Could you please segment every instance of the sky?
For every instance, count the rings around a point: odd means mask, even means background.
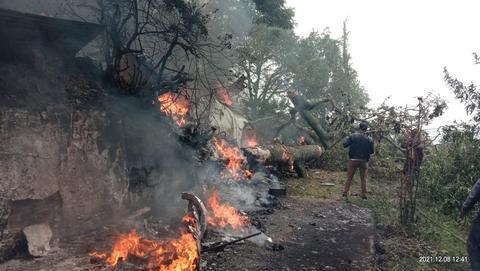
[[[353,68],[357,70],[360,81],[368,92],[371,100],[370,105],[377,105],[389,97],[388,105],[414,105],[418,96],[424,96],[431,91],[443,97],[447,102],[449,107],[444,115],[427,127],[431,130],[439,126],[453,123],[454,120],[464,120],[468,118],[463,107],[456,99],[443,80],[443,67],[446,66],[452,74],[465,82],[475,81],[480,71],[480,65],[474,65],[472,52],[480,52],[480,18],[477,14],[480,10],[480,1],[476,0],[447,1],[441,0],[287,0],[287,6],[295,8],[295,18],[297,25],[295,30],[297,35],[306,36],[313,30],[322,31],[325,27],[329,27],[333,37],[341,37],[343,20],[347,19]]]

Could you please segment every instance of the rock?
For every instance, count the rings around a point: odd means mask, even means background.
[[[25,234],[27,241],[29,254],[36,257],[46,256],[51,249],[50,245],[50,241],[52,237],[52,232],[48,224],[38,224],[34,225],[31,225],[23,229],[23,233]]]
[[[275,243],[273,244],[269,247],[266,248],[269,249],[273,251],[281,251],[285,249],[285,247],[284,246],[280,244],[275,244]]]

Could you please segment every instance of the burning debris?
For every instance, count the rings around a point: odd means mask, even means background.
[[[183,220],[186,222],[190,221],[191,222],[186,224],[189,228],[190,232],[194,233],[196,238],[199,243],[203,238],[207,229],[207,219],[208,213],[206,208],[202,200],[193,194],[184,192],[182,195],[182,199],[189,201],[188,207],[188,211],[191,216],[185,216]]]
[[[157,97],[160,104],[160,111],[164,113],[173,119],[178,126],[184,126],[186,123],[186,117],[189,111],[190,106],[190,102],[184,95],[180,94],[176,94],[172,92],[168,92]]]
[[[253,234],[252,234],[230,241],[222,243],[215,243],[210,246],[203,249],[204,252],[213,251],[217,251],[222,249],[229,245],[230,245],[241,242],[242,241],[262,235],[262,232],[258,232]]]
[[[103,260],[110,266],[115,267],[124,262],[130,262],[137,266],[142,266],[141,270],[152,271],[188,271],[199,270],[200,260],[201,239],[206,229],[205,219],[206,211],[202,201],[192,194],[186,193],[182,193],[182,198],[189,201],[188,213],[182,219],[185,228],[179,229],[176,238],[168,238],[160,240],[146,238],[141,236],[134,230],[129,233],[119,235],[113,245],[110,253],[91,252],[89,255],[97,259]]]
[[[239,147],[232,146],[227,143],[224,139],[214,138],[213,142],[215,149],[220,157],[226,161],[226,168],[233,179],[239,179],[243,177],[246,178],[251,178],[252,172],[246,169],[245,170],[246,164],[246,158],[243,154]]]
[[[252,148],[257,146],[258,145],[258,141],[255,133],[253,132],[249,132],[245,134],[244,142],[244,146],[248,148]]]
[[[217,189],[214,188],[208,200],[208,205],[211,212],[208,218],[208,225],[217,228],[223,229],[228,227],[234,230],[240,230],[248,224],[249,220],[247,216],[242,214],[232,206],[227,203],[221,203],[220,200]]]
[[[171,238],[163,240],[152,240],[141,237],[134,229],[129,233],[119,235],[112,248],[111,253],[104,253],[92,252],[89,256],[104,260],[110,265],[114,267],[123,261],[140,262],[145,266],[144,270],[151,271],[190,271],[198,269],[200,257],[197,242],[192,233],[182,230],[178,238]]]
[[[217,98],[223,103],[228,106],[232,106],[233,105],[233,101],[230,95],[227,90],[227,89],[222,86],[221,86],[217,88],[216,93]]]
[[[321,155],[321,150],[313,146],[300,150],[282,145],[262,146],[247,118],[233,109],[234,102],[243,88],[244,76],[227,88],[219,85],[206,95],[202,92],[211,91],[211,85],[198,89],[189,88],[187,73],[180,70],[176,79],[160,82],[153,88],[163,90],[154,96],[160,108],[145,114],[130,109],[136,107],[109,93],[119,90],[128,90],[128,94],[138,94],[139,88],[149,85],[155,76],[143,60],[144,54],[133,51],[122,56],[113,67],[108,62],[104,65],[119,71],[122,81],[104,85],[100,82],[101,68],[83,69],[95,65],[94,61],[78,62],[83,65],[68,72],[63,70],[63,64],[56,68],[38,74],[40,87],[33,81],[25,86],[19,83],[23,78],[12,83],[1,78],[2,90],[17,84],[29,93],[24,97],[46,112],[29,110],[29,104],[18,110],[3,110],[1,116],[3,125],[6,154],[2,156],[5,166],[4,172],[9,182],[3,189],[9,193],[11,188],[16,189],[8,200],[45,199],[58,192],[58,209],[46,208],[44,212],[33,212],[31,208],[25,208],[28,212],[15,212],[5,221],[11,226],[16,214],[22,220],[24,214],[31,217],[38,216],[40,220],[24,225],[19,223],[18,230],[24,232],[31,256],[49,256],[51,237],[81,236],[79,232],[96,232],[106,243],[88,243],[89,248],[97,248],[90,255],[92,260],[114,270],[171,271],[200,270],[203,237],[222,239],[223,243],[204,247],[214,250],[251,238],[265,238],[263,233],[256,232],[263,227],[252,216],[248,216],[233,206],[268,206],[275,191],[266,196],[268,186],[279,181],[263,168],[279,164],[293,166],[294,162]],[[103,26],[11,12],[0,9],[0,20],[10,25],[2,30],[8,38],[0,59],[12,60],[9,52],[14,51],[28,61],[45,47],[55,53],[52,63],[60,59],[69,64],[80,48],[104,30]],[[225,194],[214,187],[204,202],[194,194],[182,193],[182,199],[188,200],[188,213],[182,217],[173,203],[168,208],[178,221],[175,227],[158,219],[167,208],[160,204],[160,196],[175,195],[174,189],[194,189],[208,178],[230,186]],[[155,131],[143,122],[145,115],[156,119],[160,112],[182,129],[165,125]],[[215,173],[204,176],[196,183],[189,178],[197,176],[195,170],[214,160]],[[137,207],[139,203],[151,206],[139,210],[125,219],[117,219],[112,213],[122,215],[126,206]],[[185,131],[183,141],[173,136],[166,139],[172,130]],[[95,108],[94,101],[101,96],[108,108]],[[84,88],[95,94],[89,102],[78,102],[85,98]],[[204,133],[195,122],[197,118],[208,123]],[[40,37],[40,48],[31,48],[32,39]],[[208,149],[197,159],[191,154],[201,148]],[[249,155],[262,166],[258,170],[252,166]],[[203,106],[206,116],[198,117],[196,109]],[[70,103],[57,102],[56,98],[65,96]],[[214,99],[207,103],[201,100],[204,95]],[[114,238],[110,238],[113,231],[123,232]],[[30,97],[49,97],[45,102]],[[64,228],[66,232],[61,236],[56,228]],[[40,204],[33,202],[25,202],[27,207]],[[208,142],[204,144],[183,144],[186,142]],[[221,176],[217,176],[217,166],[222,167]],[[36,91],[30,91],[30,85],[36,85]],[[129,112],[129,118],[122,118],[124,112]],[[285,188],[276,185],[271,191]],[[231,197],[228,193],[235,194],[240,200]],[[287,192],[281,190],[277,195],[282,196]],[[149,218],[139,219],[149,212]],[[85,85],[77,78],[85,78]],[[213,159],[214,152],[220,159]],[[184,181],[182,188],[177,183]],[[56,214],[50,218],[45,214]],[[89,110],[82,107],[93,106]],[[212,229],[208,235],[207,227]]]
[[[261,231],[225,242],[215,242],[210,245],[206,243],[202,246],[202,239],[207,229],[207,224],[213,228],[224,230],[233,230],[237,232],[246,232],[245,230],[250,221],[248,217],[242,214],[232,206],[227,203],[221,203],[217,190],[214,187],[208,200],[208,212],[200,198],[190,193],[182,193],[182,198],[189,201],[188,213],[182,219],[184,227],[178,230],[177,237],[172,237],[159,240],[156,238],[145,238],[134,229],[127,233],[118,235],[112,246],[111,251],[107,253],[103,252],[93,251],[88,254],[94,259],[102,261],[114,268],[123,268],[118,270],[172,271],[188,271],[199,270],[200,266],[202,247],[207,251],[216,251],[226,246],[248,239],[262,235]],[[125,266],[134,266],[125,270]]]
[[[306,145],[305,137],[303,136],[302,136],[298,138],[297,143],[300,145]]]

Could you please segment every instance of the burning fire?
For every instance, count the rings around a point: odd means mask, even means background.
[[[252,178],[254,174],[253,172],[249,170],[245,170],[244,173],[244,174],[247,179],[251,179]]]
[[[292,156],[289,151],[287,147],[286,146],[282,144],[281,146],[282,150],[282,160],[288,161],[292,160]]]
[[[228,146],[228,144],[225,140],[221,139],[214,138],[213,143],[218,154],[223,158],[227,160],[227,164],[226,166],[231,175],[235,179],[239,179],[242,174],[247,178],[251,177],[252,173],[247,170],[243,170],[243,166],[246,160],[246,159],[238,147]]]
[[[171,238],[157,241],[145,239],[140,236],[133,230],[129,233],[120,235],[113,246],[110,254],[94,252],[88,254],[93,257],[105,260],[110,266],[116,266],[122,260],[127,261],[131,258],[140,258],[146,260],[147,271],[190,271],[195,269],[199,263],[199,253],[196,240],[192,234],[186,231],[182,232],[178,239]],[[191,221],[184,217],[184,220]]]
[[[287,161],[288,167],[289,165],[289,170],[293,171],[294,169],[294,162],[292,154],[291,154],[286,146],[282,144],[281,146],[282,150],[282,160]]]
[[[298,144],[301,145],[305,145],[306,143],[305,142],[305,138],[306,137],[302,136],[298,138]]]
[[[228,92],[224,87],[221,86],[217,88],[217,96],[220,100],[220,101],[229,106],[231,106],[233,105],[233,101]]]
[[[208,200],[208,205],[211,210],[210,215],[207,220],[208,224],[213,227],[220,228],[225,228],[229,226],[235,230],[243,228],[249,221],[248,217],[240,214],[235,208],[230,205],[226,203],[220,203],[220,199],[217,190],[214,188]]]
[[[249,133],[245,135],[245,139],[244,143],[245,147],[252,148],[257,146],[258,144],[258,142],[255,134],[253,133]]]
[[[157,97],[160,104],[160,110],[164,113],[169,116],[175,121],[177,125],[182,126],[186,124],[186,116],[189,110],[189,101],[184,97],[180,95],[176,95],[172,92],[168,92]]]

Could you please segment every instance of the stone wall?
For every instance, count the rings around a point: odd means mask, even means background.
[[[0,197],[11,205],[16,202],[30,200],[36,204],[58,193],[60,199],[56,203],[62,205],[57,208],[48,207],[54,216],[45,215],[45,220],[53,218],[67,229],[64,234],[87,230],[96,227],[112,214],[113,209],[121,207],[127,192],[127,177],[123,146],[102,143],[107,142],[104,131],[110,130],[109,120],[105,113],[97,110],[52,109],[40,111],[16,108],[0,108]],[[31,222],[22,218],[21,223],[27,224]],[[14,225],[10,223],[11,227],[22,227],[27,225]],[[34,221],[37,223],[53,221]],[[19,210],[28,211],[28,207]]]

